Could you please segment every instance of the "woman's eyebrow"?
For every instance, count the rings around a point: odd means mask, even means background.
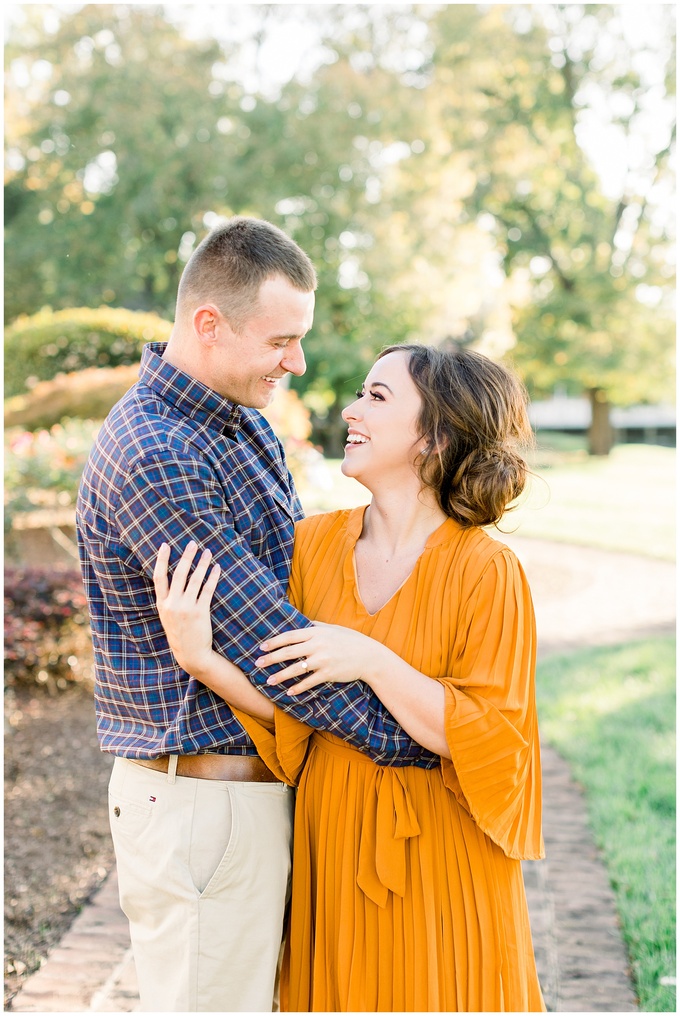
[[[370,387],[372,389],[378,387],[385,388],[390,394],[394,394],[392,390],[388,385],[384,383],[379,381],[374,381],[376,382],[371,382]]]

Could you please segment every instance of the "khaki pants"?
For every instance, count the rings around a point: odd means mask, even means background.
[[[282,783],[241,783],[179,777],[145,768],[125,759],[116,758],[109,787],[110,818],[118,871],[121,907],[129,920],[142,1012],[264,1012],[273,1010],[285,907],[289,889],[294,791]]]

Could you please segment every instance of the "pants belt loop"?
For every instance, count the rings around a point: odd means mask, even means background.
[[[168,761],[167,783],[175,784],[178,761],[179,755],[170,755]]]

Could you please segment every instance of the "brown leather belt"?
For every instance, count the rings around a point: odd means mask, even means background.
[[[201,754],[197,755],[179,755],[176,774],[178,776],[225,781],[250,782],[280,782],[258,756],[250,756],[222,754]],[[169,762],[169,755],[152,759],[130,759],[135,763],[151,769],[167,773]]]

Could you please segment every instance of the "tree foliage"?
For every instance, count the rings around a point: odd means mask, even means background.
[[[21,44],[7,44],[7,63],[25,84],[24,95],[12,96],[21,107],[28,130],[10,133],[10,164],[17,167],[6,186],[6,225],[13,242],[6,268],[6,314],[36,311],[35,298],[53,307],[118,305],[165,314],[172,310],[181,267],[177,257],[185,233],[204,229],[200,215],[215,195],[229,190],[224,168],[238,160],[240,140],[221,133],[217,122],[235,104],[231,98],[211,94],[212,68],[221,55],[216,42],[189,42],[167,23],[158,9],[88,5],[69,17],[61,19],[54,31],[46,31],[41,22],[25,27]]]
[[[438,341],[451,334],[496,356],[510,355],[534,394],[597,388],[616,403],[668,398],[672,373],[673,238],[669,219],[674,141],[672,107],[674,26],[669,6],[656,5],[655,37],[632,39],[623,5],[458,5],[395,5],[261,5],[245,43],[235,30],[237,9],[224,8],[207,37],[190,33],[162,7],[91,5],[58,17],[54,8],[29,6],[7,41],[6,318],[41,308],[110,304],[172,316],[179,273],[194,245],[219,218],[236,213],[260,215],[284,227],[311,255],[320,274],[315,328],[307,343],[308,372],[293,383],[314,413],[316,438],[335,451],[340,408],[383,344],[409,339]],[[269,53],[291,26],[317,33],[305,70],[273,87],[266,74]],[[594,123],[622,148],[620,178],[607,184],[592,161]]]
[[[514,358],[534,393],[546,395],[559,383],[571,391],[600,387],[614,400],[625,403],[671,395],[673,339],[672,306],[672,222],[669,214],[664,221],[653,203],[674,144],[674,129],[666,113],[666,129],[635,165],[635,142],[640,143],[650,99],[641,73],[635,70],[634,53],[623,38],[618,10],[597,5],[552,7],[548,19],[538,9],[493,7],[483,19],[470,7],[447,4],[431,24],[435,45],[431,66],[430,101],[438,107],[428,157],[457,165],[469,183],[463,216],[477,215],[477,224],[490,233],[503,265],[516,339]],[[590,101],[601,103],[626,137],[631,154],[616,195],[607,194],[579,140]],[[669,74],[672,79],[672,47],[668,45]]]

